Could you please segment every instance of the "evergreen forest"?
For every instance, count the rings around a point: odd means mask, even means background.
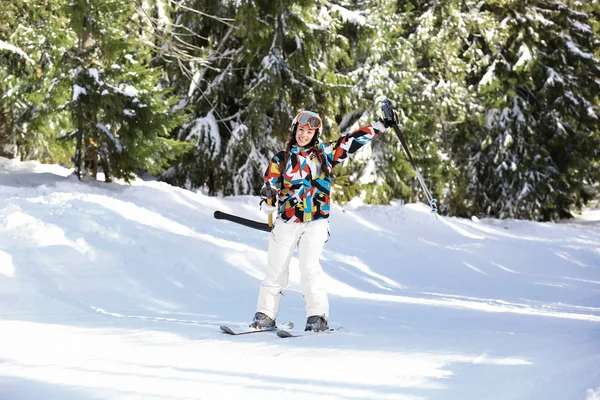
[[[306,109],[320,113],[324,123],[321,140],[332,141],[381,117],[380,104],[387,97],[396,105],[402,130],[414,159],[443,215],[557,221],[600,199],[600,0],[27,0],[0,0],[0,157],[68,165],[84,181],[101,169],[105,180],[132,180],[144,174],[176,186],[216,195],[257,195],[263,183],[263,174],[272,155],[282,149],[290,133],[290,123],[298,111]],[[415,173],[394,132],[390,129],[333,172],[333,200],[342,204],[358,196],[367,204],[426,201]]]

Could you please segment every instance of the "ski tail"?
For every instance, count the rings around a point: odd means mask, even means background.
[[[267,232],[270,232],[272,228],[267,223],[263,223],[234,215],[222,212],[218,210],[214,212],[214,218],[216,219],[227,220],[250,228],[259,230]]]

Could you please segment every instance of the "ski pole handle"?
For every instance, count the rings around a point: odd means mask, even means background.
[[[268,214],[268,223],[269,227],[272,227],[273,225],[273,214],[271,213],[272,214]],[[272,198],[268,198],[267,200],[267,204],[270,206],[272,206]]]
[[[382,110],[384,116],[383,119],[383,123],[387,126],[385,127],[390,127],[398,124],[398,117],[396,112],[394,109],[393,105],[389,99],[385,98],[382,102],[381,110]]]

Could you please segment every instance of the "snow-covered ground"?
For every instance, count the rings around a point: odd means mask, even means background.
[[[211,217],[215,209],[265,221],[256,197],[216,198],[175,188],[162,183],[137,181],[130,186],[97,182],[80,183],[62,167],[0,159],[0,400],[126,399],[478,399],[600,400],[600,211],[590,209],[578,219],[560,224],[491,220],[471,220],[431,216],[423,205],[332,207],[331,236],[321,260],[329,279],[332,326],[344,326],[336,333],[281,340],[271,332],[234,337],[219,332],[219,325],[243,326],[251,320],[265,267],[268,234]],[[292,265],[291,283],[283,299],[279,321],[290,320],[302,327],[305,320],[303,299],[299,290],[297,264]]]

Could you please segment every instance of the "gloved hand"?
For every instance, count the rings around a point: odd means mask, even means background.
[[[266,200],[262,200],[260,204],[260,209],[266,214],[271,214],[277,210],[275,209],[277,209],[275,205],[268,205],[267,201]]]
[[[262,187],[260,192],[261,198],[260,206],[261,210],[267,214],[271,214],[276,210],[277,196],[277,191],[271,187],[267,181],[263,187]],[[269,200],[270,200],[271,205],[268,204]]]
[[[379,120],[388,128],[394,125],[398,125],[399,121],[398,116],[390,100],[386,98],[382,103],[381,109],[385,117]]]
[[[260,194],[263,199],[271,199],[276,200],[277,196],[277,191],[273,188],[271,186],[269,182],[266,182],[264,186],[261,189]]]

